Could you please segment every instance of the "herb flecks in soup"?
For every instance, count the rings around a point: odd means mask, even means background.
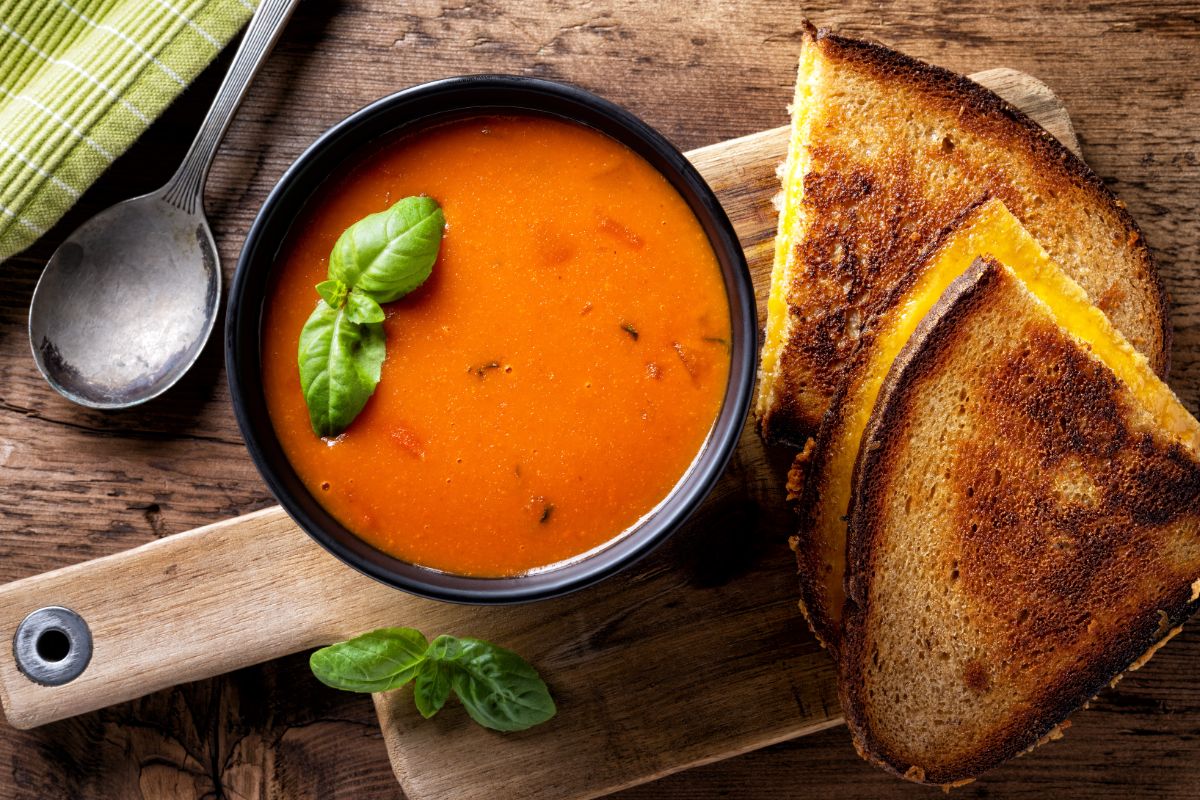
[[[431,128],[388,142],[327,183],[296,223],[281,255],[263,326],[264,382],[271,417],[285,452],[305,484],[333,516],[370,544],[407,561],[468,576],[512,576],[592,551],[632,527],[670,493],[701,449],[720,409],[729,374],[730,320],[720,269],[706,236],[685,202],[653,167],[615,140],[575,123],[530,115],[471,119]],[[301,331],[314,306],[313,286],[326,279],[330,250],[347,227],[409,195],[426,195],[439,203],[448,224],[435,267],[425,283],[398,301],[383,304],[386,351],[376,391],[341,435],[329,441],[315,437],[302,392],[296,356]]]

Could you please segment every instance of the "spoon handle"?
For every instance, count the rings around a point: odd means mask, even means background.
[[[166,201],[189,214],[203,211],[203,190],[212,159],[222,138],[248,87],[277,40],[299,0],[262,0],[247,27],[233,60],[197,135],[177,171],[160,192]]]

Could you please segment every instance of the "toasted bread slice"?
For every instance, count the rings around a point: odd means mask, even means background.
[[[1172,635],[1197,606],[1200,587],[1200,425],[1078,288],[1057,280],[1035,288],[997,260],[981,259],[952,284],[922,322],[891,368],[865,432],[856,468],[848,544],[847,600],[840,657],[842,706],[861,754],[910,780],[946,785],[966,780],[1055,734],[1064,718]]]
[[[1165,374],[1169,332],[1165,299],[1149,252],[1125,208],[1083,162],[1031,120],[990,91],[965,78],[876,45],[817,31],[808,25],[803,37],[788,156],[782,171],[783,191],[756,410],[765,439],[800,446],[814,434],[839,385],[862,332],[905,284],[929,239],[985,194],[1000,198],[1161,375]]]
[[[864,430],[890,368],[920,322],[951,284],[981,255],[989,255],[1005,263],[1034,288],[1047,286],[1042,299],[1051,303],[1059,293],[1076,294],[1078,286],[1056,267],[1042,248],[997,198],[969,207],[960,219],[934,237],[905,288],[862,334],[858,350],[848,363],[843,383],[822,423],[812,451],[802,455],[806,480],[799,476],[801,466],[794,467],[788,489],[798,498],[799,526],[794,542],[799,570],[802,607],[816,636],[835,651],[840,634],[844,589],[847,514],[851,495],[853,471]]]

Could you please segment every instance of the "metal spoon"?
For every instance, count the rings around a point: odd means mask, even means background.
[[[159,395],[175,383],[196,361],[213,327],[221,292],[221,271],[217,252],[203,208],[203,190],[214,153],[247,89],[299,0],[261,0],[204,122],[176,174],[160,190],[116,204],[80,225],[52,255],[35,289],[29,317],[30,342],[37,367],[53,388],[71,401],[94,408],[115,409],[139,404]]]

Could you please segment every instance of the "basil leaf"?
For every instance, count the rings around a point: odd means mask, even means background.
[[[360,692],[377,692],[395,689],[414,679],[414,700],[418,710],[427,719],[444,707],[451,691],[458,695],[469,716],[480,725],[497,731],[519,731],[548,720],[556,714],[555,705],[545,684],[531,665],[514,653],[481,640],[441,635],[429,644],[419,632],[410,628],[385,628],[315,651],[310,658],[310,667],[318,679],[331,687]]]
[[[481,640],[464,638],[458,640],[457,652],[451,663],[454,667],[451,684],[470,717],[482,726],[499,731],[516,731],[523,730],[552,718],[557,710],[546,686],[534,668],[515,653]]]
[[[329,260],[329,278],[339,280],[346,285],[367,295],[378,303],[386,303],[398,299],[416,288],[427,279],[438,254],[444,227],[444,216],[437,202],[430,197],[406,197],[386,210],[363,218],[344,231],[335,244]]]
[[[361,324],[349,320],[345,307],[337,310],[321,299],[302,330],[299,341],[298,356],[301,385],[314,432],[323,437],[335,436],[341,433],[360,412],[374,391],[379,379],[387,345],[381,323]]]
[[[436,660],[428,658],[421,665],[414,682],[414,699],[416,707],[423,717],[430,718],[443,707],[451,691],[451,671],[448,666]]]
[[[334,688],[357,692],[379,692],[397,688],[412,680],[424,662],[427,642],[422,633],[410,628],[384,628],[354,638],[347,641],[317,650],[310,656],[310,667],[314,675],[323,683]]]
[[[442,634],[433,640],[426,653],[427,658],[440,661],[451,661],[460,657],[462,649],[461,642],[457,637]]]
[[[340,308],[346,299],[349,288],[339,280],[334,279],[327,280],[316,285],[316,289],[321,298],[325,300],[327,304],[333,308]]]
[[[349,292],[346,298],[346,309],[348,318],[353,322],[366,324],[382,322],[385,317],[385,313],[378,303],[356,289]]]

